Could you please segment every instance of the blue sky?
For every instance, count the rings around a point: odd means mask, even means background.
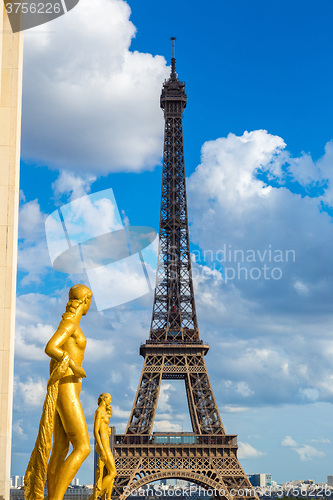
[[[269,472],[277,482],[311,478],[323,482],[331,472],[333,399],[332,282],[333,137],[331,88],[333,83],[331,26],[333,10],[332,2],[240,1],[153,1],[81,0],[78,6],[63,17],[25,33],[20,223],[12,474],[23,475],[35,440],[47,377],[48,360],[42,349],[58,325],[65,306],[68,287],[87,278],[53,271],[45,239],[44,221],[55,209],[87,194],[112,188],[121,215],[132,226],[145,225],[158,229],[160,196],[163,116],[158,104],[162,83],[169,73],[170,36],[176,36],[176,66],[180,79],[186,82],[188,102],[183,121],[190,227],[197,310],[201,336],[211,347],[206,362],[226,431],[239,436],[239,458],[246,472]],[[143,365],[138,353],[139,344],[148,338],[153,296],[152,292],[126,304],[98,311],[95,304],[81,325],[88,338],[82,399],[91,436],[95,402],[100,392],[112,392],[116,432],[124,431]],[[159,402],[156,430],[190,430],[184,387],[167,382],[163,386]],[[78,475],[83,483],[92,483],[93,459],[89,457]],[[223,249],[240,250],[225,262]],[[134,276],[128,276],[127,286],[133,286]],[[288,249],[294,257],[287,260]]]

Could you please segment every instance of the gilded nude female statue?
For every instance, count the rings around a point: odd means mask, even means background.
[[[94,425],[94,435],[96,443],[96,450],[99,456],[97,466],[95,480],[94,491],[89,500],[97,500],[98,495],[104,500],[111,500],[111,495],[115,478],[117,473],[114,459],[110,447],[110,436],[111,430],[109,426],[109,421],[112,414],[111,399],[111,395],[107,393],[102,393],[98,399],[98,407],[95,412]],[[106,474],[104,473],[104,469],[106,469]]]
[[[51,358],[50,367],[50,377],[37,439],[25,476],[25,500],[44,500],[44,483],[47,475],[48,500],[62,500],[68,486],[75,476],[81,465],[90,453],[90,444],[86,421],[79,398],[81,389],[82,378],[87,376],[82,366],[86,344],[86,339],[80,327],[81,317],[87,313],[91,304],[92,294],[91,290],[83,284],[73,285],[69,292],[69,300],[61,321],[55,333],[46,345],[45,352]],[[52,454],[47,465],[51,446],[52,434],[53,438]],[[67,456],[71,444],[73,448],[72,452]]]

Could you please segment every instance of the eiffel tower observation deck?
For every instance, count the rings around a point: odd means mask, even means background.
[[[213,393],[204,358],[210,347],[200,339],[194,297],[190,255],[183,140],[182,117],[187,101],[184,83],[179,80],[176,71],[174,47],[175,38],[172,39],[171,73],[169,79],[164,82],[160,99],[160,105],[164,113],[165,122],[158,265],[152,317],[149,339],[140,346],[140,353],[144,358],[142,373],[125,434],[114,436],[114,454],[117,470],[117,475],[113,493],[124,499],[134,490],[153,481],[168,478],[181,478],[207,489],[213,489],[215,498],[257,498],[252,487],[237,458],[237,436],[226,434]],[[161,384],[164,379],[184,380],[192,429],[191,433],[153,433],[153,427]]]

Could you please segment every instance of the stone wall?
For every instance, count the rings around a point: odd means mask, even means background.
[[[22,65],[23,45],[23,37],[21,33],[13,34],[2,1],[0,9],[0,157],[0,499],[9,500],[11,449],[12,408],[13,386],[14,344],[15,309],[17,254],[17,241],[18,219],[20,142],[21,130]]]

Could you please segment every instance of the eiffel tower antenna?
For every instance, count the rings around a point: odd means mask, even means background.
[[[176,37],[171,37],[172,45],[172,51],[171,68],[171,75],[175,77],[175,78],[177,77],[175,69],[175,43]]]
[[[257,498],[255,494],[245,494],[246,487],[254,491],[237,458],[237,436],[227,435],[223,426],[208,375],[204,357],[210,347],[200,339],[195,305],[190,254],[183,140],[182,115],[187,103],[185,84],[178,79],[175,68],[174,45],[176,37],[172,37],[171,75],[163,84],[160,101],[165,120],[158,266],[149,339],[140,346],[140,353],[145,359],[138,388],[125,433],[115,437],[114,449],[117,473],[114,491],[123,499],[133,490],[158,479],[176,477],[188,480],[206,488],[217,488],[218,496],[232,500],[231,490],[236,490],[236,497]],[[193,433],[152,433],[162,379],[184,380]],[[237,495],[237,491],[243,489],[245,493]]]

